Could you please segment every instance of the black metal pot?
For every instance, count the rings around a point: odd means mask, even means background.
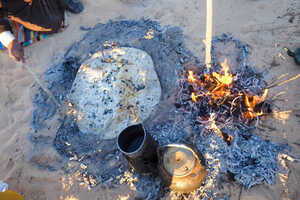
[[[204,159],[201,153],[191,146],[183,144],[168,144],[170,145],[163,146],[158,149],[158,153],[159,163],[158,167],[160,176],[164,184],[172,190],[179,192],[186,193],[191,192],[200,187],[205,178],[206,174],[206,170],[205,163]]]
[[[157,153],[156,153],[158,145],[156,141],[151,137],[151,135],[146,132],[142,124],[138,124],[126,128],[120,133],[117,139],[117,148],[121,151],[128,161],[131,166],[139,173],[157,173],[157,163],[158,165]]]

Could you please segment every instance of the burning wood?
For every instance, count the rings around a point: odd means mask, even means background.
[[[189,113],[192,111],[196,115],[195,122],[203,125],[208,130],[212,130],[220,135],[226,142],[230,143],[232,136],[226,134],[226,138],[221,130],[226,118],[229,121],[240,122],[248,124],[255,118],[264,115],[262,114],[272,112],[271,105],[265,102],[268,93],[268,89],[264,89],[263,94],[251,94],[241,83],[239,74],[232,74],[225,58],[224,62],[214,68],[204,69],[199,73],[189,70],[185,75],[180,84],[182,87],[181,93],[179,93],[179,104],[184,106],[184,111]],[[189,96],[188,100],[183,100],[187,95]],[[216,70],[218,66],[220,69]]]
[[[250,118],[252,119],[256,117],[256,116],[260,116],[264,114],[263,109],[262,111],[261,106],[265,99],[267,95],[268,91],[268,89],[265,89],[264,94],[261,96],[253,95],[255,96],[250,97],[246,95],[245,96],[245,105],[247,106],[247,110],[248,110],[244,115],[245,118]],[[270,110],[269,112],[271,112]]]

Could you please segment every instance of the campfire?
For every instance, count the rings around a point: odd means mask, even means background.
[[[222,133],[221,129],[230,123],[243,123],[249,125],[250,122],[263,115],[272,112],[271,105],[265,102],[268,93],[268,89],[266,89],[260,94],[252,94],[248,92],[248,89],[243,87],[240,83],[239,79],[241,78],[239,74],[240,73],[232,74],[227,63],[227,58],[218,67],[217,65],[218,70],[214,70],[211,68],[204,68],[199,72],[195,72],[191,70],[187,70],[183,79],[181,79],[179,84],[181,88],[178,97],[177,108],[183,106],[183,111],[186,113],[193,113],[195,123],[203,126],[208,130],[212,130],[217,133],[229,144],[232,137],[231,135]]]

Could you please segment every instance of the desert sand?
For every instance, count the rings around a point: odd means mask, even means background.
[[[7,53],[0,53],[0,179],[8,183],[10,188],[22,194],[26,200],[103,200],[127,198],[131,191],[125,186],[115,189],[105,189],[98,187],[90,189],[82,187],[66,174],[61,171],[52,172],[40,169],[30,163],[29,159],[32,146],[29,140],[30,123],[31,115],[33,109],[32,100],[33,91],[32,86],[34,82],[32,77],[21,64],[15,62],[8,57]],[[110,0],[94,1],[82,0],[85,6],[84,12],[78,15],[68,14],[68,20],[70,25],[64,32],[25,48],[28,65],[37,73],[42,76],[48,66],[56,62],[73,43],[81,39],[86,32],[81,30],[79,26],[92,27],[98,23],[105,23],[111,19],[139,19],[143,17],[157,21],[163,25],[179,26],[184,30],[186,46],[203,61],[205,56],[203,40],[205,36],[206,8],[205,1],[190,0]],[[213,34],[231,33],[236,38],[250,45],[252,53],[248,60],[261,71],[268,69],[270,73],[270,78],[275,78],[288,72],[290,76],[300,73],[300,66],[295,65],[294,60],[286,55],[281,47],[287,46],[293,49],[300,47],[300,0],[275,0],[271,1],[261,0],[214,0]],[[294,110],[280,118],[268,118],[263,122],[272,128],[261,131],[262,137],[273,141],[287,143],[291,148],[291,154],[296,158],[300,158],[300,89],[300,79],[272,89],[269,95],[274,95],[280,92],[285,92],[282,100],[275,103],[282,110]],[[300,199],[300,164],[287,161],[288,174],[277,178],[276,185],[258,185],[249,190],[233,187],[227,189],[232,198],[245,200],[256,199],[263,200],[268,199],[272,200],[281,199]]]

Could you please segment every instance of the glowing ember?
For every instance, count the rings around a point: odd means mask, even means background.
[[[233,137],[230,135],[228,135],[228,137],[226,139],[227,142],[230,142],[231,141]]]

